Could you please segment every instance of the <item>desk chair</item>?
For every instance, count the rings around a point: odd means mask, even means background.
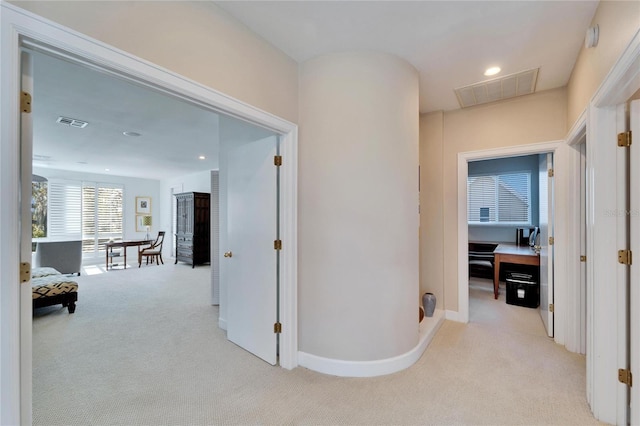
[[[497,244],[480,243],[471,243],[470,241],[468,254],[469,258],[469,277],[475,277],[493,279],[494,273],[494,256],[493,251],[497,246]]]
[[[138,256],[139,268],[141,265],[143,257],[146,257],[146,264],[149,265],[149,258],[151,258],[151,262],[153,265],[154,259],[159,266],[160,262],[164,264],[162,257],[162,246],[165,234],[165,231],[159,231],[156,240],[149,246],[142,249],[138,252]]]

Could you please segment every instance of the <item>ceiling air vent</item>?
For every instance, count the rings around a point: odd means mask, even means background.
[[[70,127],[83,128],[87,126],[88,122],[83,121],[71,118],[65,117],[60,116],[56,121],[58,123],[70,126]]]
[[[496,101],[534,93],[536,86],[539,68],[533,69],[478,83],[454,89],[459,102],[462,108],[483,104]]]

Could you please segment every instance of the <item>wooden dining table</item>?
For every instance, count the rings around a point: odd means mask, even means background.
[[[120,255],[114,255],[113,248],[123,248],[123,252],[124,270],[127,266],[127,248],[130,247],[135,246],[139,247],[144,245],[151,244],[154,240],[143,239],[145,240],[126,240],[110,241],[105,243],[106,253],[106,269],[109,270],[109,262],[110,258],[113,267],[113,258]]]

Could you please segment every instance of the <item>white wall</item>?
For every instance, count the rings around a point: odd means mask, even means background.
[[[67,179],[71,180],[120,184],[124,185],[123,213],[123,238],[128,239],[132,239],[143,238],[147,232],[137,232],[135,218],[135,200],[137,196],[146,196],[151,197],[153,224],[151,228],[151,233],[154,234],[158,229],[157,221],[161,216],[162,208],[159,203],[160,199],[160,181],[149,179],[136,178],[103,174],[84,173],[69,171],[38,167],[33,167],[33,173],[51,179]]]

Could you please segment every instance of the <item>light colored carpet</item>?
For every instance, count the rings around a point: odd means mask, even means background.
[[[153,266],[80,276],[77,312],[72,315],[58,306],[35,311],[34,322],[34,425],[212,425],[223,424],[308,425],[543,424],[596,424],[585,401],[585,358],[568,352],[545,336],[536,310],[511,306],[492,299],[490,285],[471,286],[471,322],[467,325],[446,321],[421,359],[413,367],[395,374],[374,378],[338,378],[299,368],[292,371],[272,367],[226,340],[225,333],[217,327],[218,309],[209,305],[209,268],[168,263],[160,267]]]

